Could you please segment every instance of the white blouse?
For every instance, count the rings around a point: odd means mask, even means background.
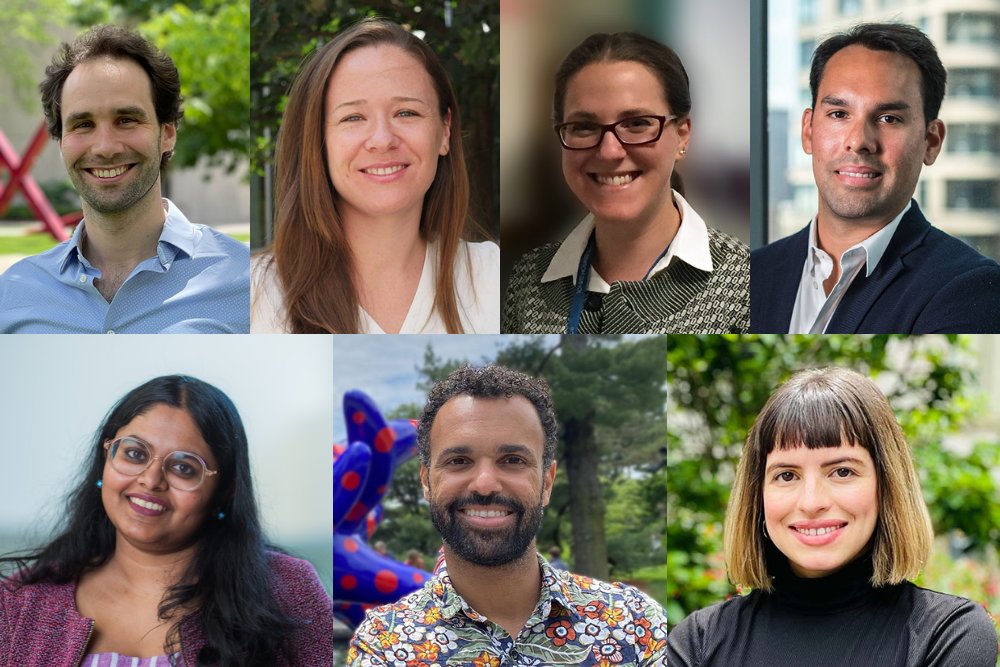
[[[456,254],[455,281],[458,309],[463,331],[470,334],[500,333],[500,249],[492,242],[469,243],[462,241]],[[251,333],[288,333],[282,288],[273,265],[268,268],[270,256],[260,255],[251,258]],[[400,334],[421,333],[447,333],[445,323],[434,307],[434,300],[438,261],[437,243],[428,243],[422,271],[416,291],[400,330]],[[359,306],[360,333],[385,333],[368,313]]]

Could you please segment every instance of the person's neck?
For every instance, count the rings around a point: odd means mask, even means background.
[[[85,238],[83,252],[88,261],[105,275],[124,272],[127,276],[142,260],[155,255],[158,241],[164,225],[166,214],[158,185],[154,186],[146,196],[127,210],[111,214],[107,214],[96,211],[85,202],[83,206],[85,217]]]
[[[479,566],[462,559],[446,545],[444,549],[448,574],[455,589],[470,607],[506,630],[512,637],[516,638],[538,604],[541,591],[541,570],[533,542],[522,557],[504,566],[494,567]]]
[[[345,214],[343,220],[343,225],[354,263],[355,269],[362,278],[398,274],[415,256],[422,260],[426,245],[420,233],[419,210],[415,215],[411,213],[397,216],[373,217]]]
[[[140,595],[146,595],[159,599],[166,589],[182,581],[197,552],[197,544],[192,545],[178,551],[163,553],[145,551],[131,544],[120,536],[116,541],[115,550],[106,567],[115,574],[115,578],[123,583],[126,589]]]
[[[626,223],[602,221],[595,218],[595,251],[592,264],[603,279],[609,283],[621,281],[639,281],[643,279],[677,234],[681,223],[681,215],[672,201],[657,216],[644,220],[636,220]]]

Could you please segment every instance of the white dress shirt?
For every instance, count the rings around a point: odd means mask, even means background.
[[[672,191],[674,200],[678,206],[681,216],[681,222],[678,230],[663,256],[659,258],[647,275],[647,279],[667,268],[675,257],[698,269],[708,272],[713,270],[707,226],[699,215],[679,193]],[[575,285],[579,264],[595,226],[593,213],[588,215],[561,244],[541,279],[543,283],[558,280],[568,276],[572,278]],[[611,285],[600,276],[595,267],[590,266],[587,291],[607,294],[611,292]]]
[[[913,203],[909,204],[888,224],[864,240],[846,250],[840,258],[841,275],[838,281],[827,296],[823,284],[833,272],[833,258],[818,246],[816,216],[810,223],[809,246],[801,277],[790,323],[789,333],[824,333],[850,285],[864,267],[866,278],[874,271],[885,252],[901,220]]]

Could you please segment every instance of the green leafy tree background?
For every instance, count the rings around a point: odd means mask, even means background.
[[[995,616],[1000,610],[1000,578],[996,565],[996,549],[1000,542],[1000,487],[993,472],[1000,469],[1000,446],[995,438],[975,444],[969,453],[958,454],[944,443],[976,413],[979,403],[972,384],[976,361],[968,339],[960,336],[670,336],[667,355],[669,476],[667,481],[668,619],[674,625],[690,612],[737,593],[726,579],[722,551],[722,522],[742,443],[751,423],[771,392],[797,369],[833,365],[849,367],[873,377],[886,394],[912,447],[937,535],[962,536],[950,546],[964,558],[954,562],[942,544],[918,584],[981,601]]]

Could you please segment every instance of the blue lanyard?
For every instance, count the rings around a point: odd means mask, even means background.
[[[593,231],[589,238],[586,248],[579,261],[575,287],[568,320],[567,333],[572,334],[578,333],[581,316],[585,303],[591,260],[595,247],[595,235]]]

